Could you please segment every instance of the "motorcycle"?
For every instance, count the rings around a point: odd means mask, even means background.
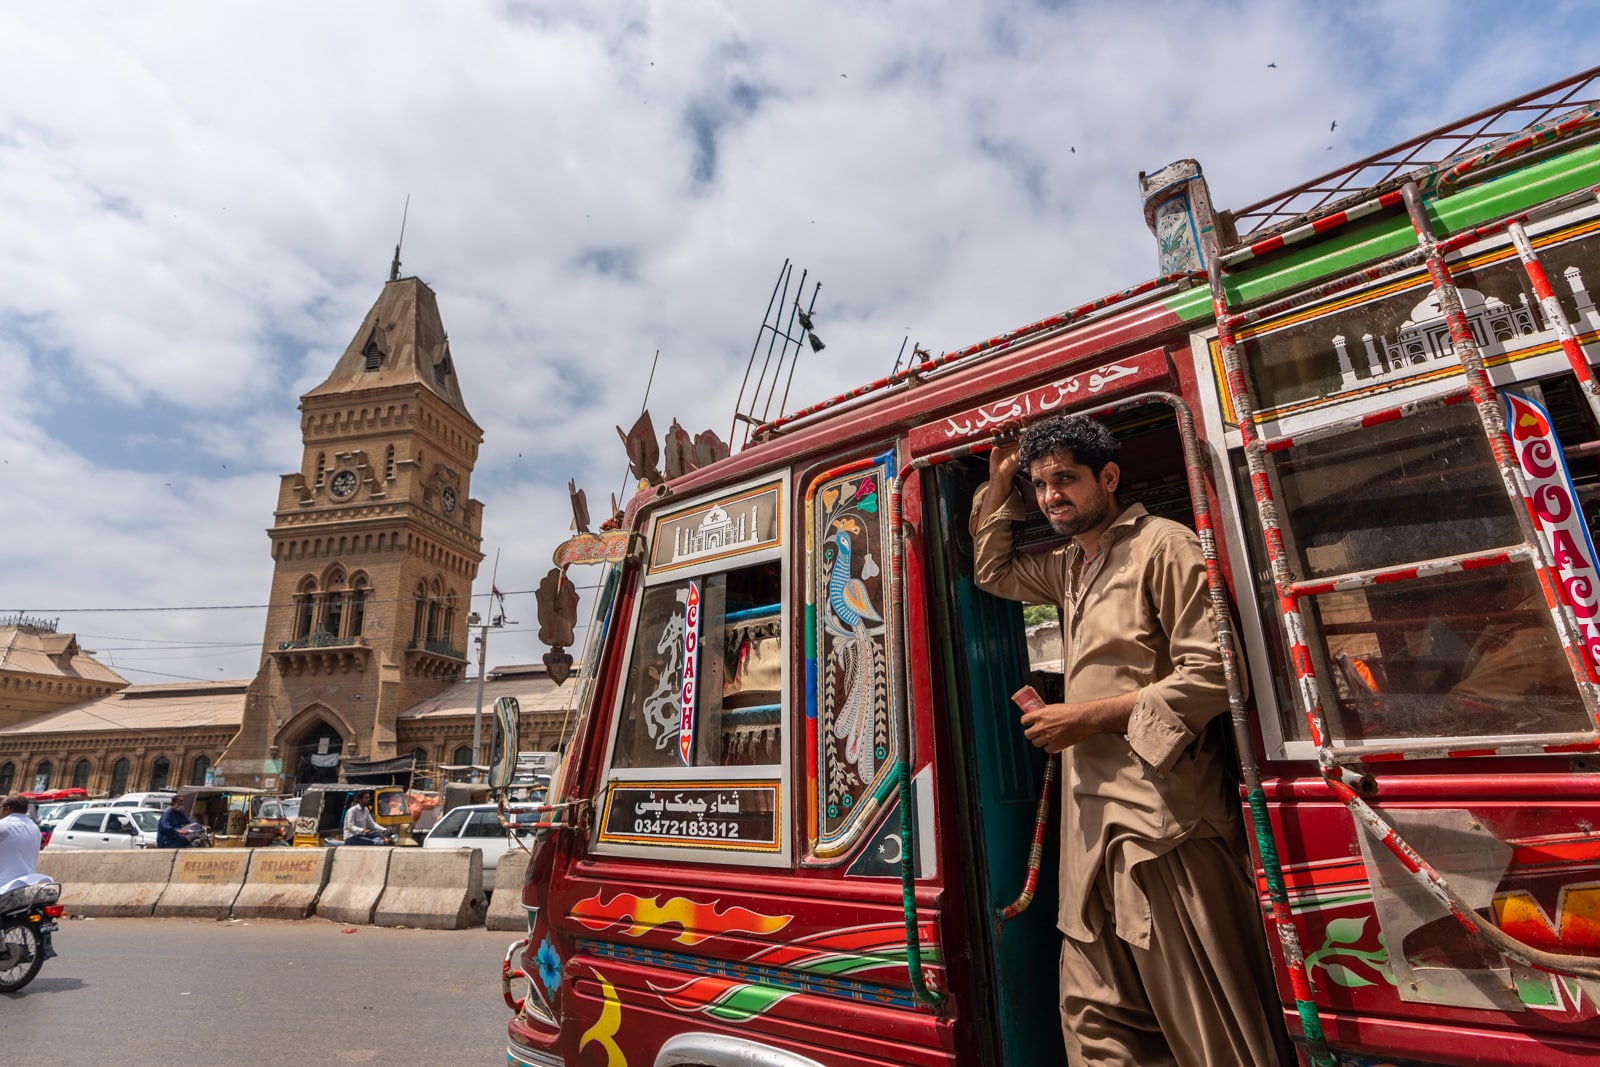
[[[185,836],[188,843],[187,847],[214,847],[215,836],[212,830],[203,824],[195,822],[187,825],[181,831]]]
[[[20,991],[35,978],[46,959],[56,955],[50,939],[65,908],[59,904],[61,885],[40,875],[40,880],[15,886],[0,894],[0,994]]]

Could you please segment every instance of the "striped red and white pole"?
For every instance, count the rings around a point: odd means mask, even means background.
[[[1600,425],[1600,387],[1559,302],[1546,272],[1520,220],[1509,225],[1509,233],[1536,296],[1545,326],[1555,331],[1564,354],[1597,421]]]

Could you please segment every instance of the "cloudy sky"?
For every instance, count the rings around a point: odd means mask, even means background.
[[[0,560],[0,610],[54,618],[133,682],[250,677],[257,667],[271,565],[267,537],[280,474],[300,467],[297,397],[326,377],[384,283],[408,196],[403,268],[436,290],[467,404],[486,436],[471,490],[485,504],[483,594],[498,550],[501,590],[531,590],[566,531],[568,476],[585,486],[595,513],[623,483],[623,455],[611,426],[637,415],[654,351],[662,353],[649,404],[657,422],[727,433],[741,374],[785,257],[822,283],[816,325],[828,348],[797,367],[791,408],[887,373],[907,335],[937,354],[1152,277],[1156,248],[1141,219],[1136,174],[1187,156],[1201,160],[1218,207],[1240,206],[1454,118],[1578,71],[1600,54],[1594,5],[1574,2],[1108,2],[518,3],[504,2],[40,3],[0,8],[0,501],[8,530]],[[511,628],[490,638],[492,664],[536,659],[532,596],[514,595]]]

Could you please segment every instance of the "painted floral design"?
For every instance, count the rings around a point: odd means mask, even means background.
[[[561,960],[548,936],[541,944],[537,953],[537,959],[540,981],[550,995],[554,995],[562,984],[561,969]]]

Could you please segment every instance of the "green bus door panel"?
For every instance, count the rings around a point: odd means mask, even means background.
[[[1053,818],[1036,896],[1026,913],[1004,922],[999,914],[1023,889],[1044,765],[1044,755],[1027,740],[1019,724],[1019,711],[1009,697],[1028,680],[1027,646],[1020,605],[987,594],[974,585],[967,518],[973,491],[982,480],[983,470],[951,463],[935,468],[935,493],[930,508],[942,551],[933,552],[934,579],[938,584],[944,683],[952,724],[952,739],[964,791],[964,811],[970,836],[967,897],[982,913],[971,920],[973,951],[987,951],[988,1008],[1005,1067],[1037,1067],[1064,1062],[1056,992],[1060,935],[1056,929],[1055,823]]]

